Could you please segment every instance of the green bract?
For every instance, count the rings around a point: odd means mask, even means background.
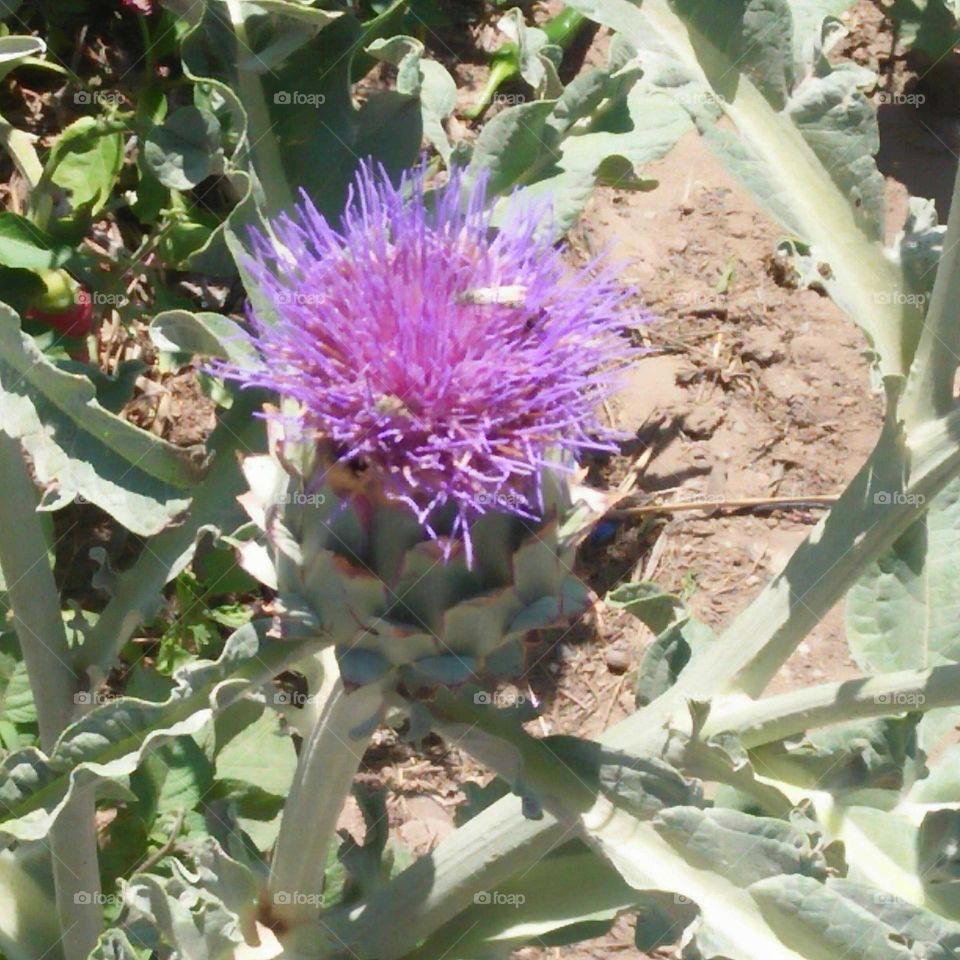
[[[539,524],[492,508],[471,525],[475,562],[469,567],[462,543],[455,546],[447,558],[443,544],[431,538],[406,505],[337,483],[332,476],[349,472],[349,466],[323,467],[303,444],[286,442],[276,429],[270,454],[246,458],[242,468],[251,488],[241,501],[264,538],[243,544],[240,552],[247,569],[278,592],[279,607],[301,614],[306,608],[319,624],[323,641],[335,646],[340,670],[347,685],[362,685],[390,677],[411,693],[476,680],[519,676],[525,664],[526,639],[531,632],[576,617],[589,606],[588,590],[572,572],[577,544],[609,504],[609,498],[549,470],[542,475],[545,515]]]

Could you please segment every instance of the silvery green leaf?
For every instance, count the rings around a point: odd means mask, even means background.
[[[960,481],[953,481],[928,507],[917,522],[900,538],[889,553],[874,563],[848,595],[846,603],[847,633],[852,652],[861,668],[884,672],[912,668],[924,668],[960,660],[960,595],[956,588],[960,575]]]
[[[917,839],[918,874],[922,879],[927,904],[939,913],[960,922],[960,809],[940,809],[927,812],[920,824]]]
[[[710,628],[692,616],[679,596],[667,593],[654,583],[641,581],[620,586],[607,595],[606,602],[614,608],[623,609],[640,619],[656,636],[645,650],[639,669],[636,690],[637,705],[642,706],[651,702],[671,687],[692,658],[712,641],[714,636]]]
[[[152,749],[176,737],[198,733],[215,714],[281,669],[290,659],[303,654],[314,644],[310,641],[277,641],[263,645],[259,636],[267,626],[262,623],[243,626],[230,637],[219,660],[192,664],[175,675],[177,684],[168,700],[158,703],[126,697],[103,703],[68,728],[61,736],[50,758],[36,749],[22,750],[5,758],[0,768],[0,834],[22,840],[44,838],[73,791],[98,780],[122,777],[131,773]]]
[[[456,102],[456,84],[446,69],[437,61],[424,58],[424,48],[421,42],[412,37],[397,36],[378,40],[365,49],[367,53],[377,59],[393,64],[398,70],[396,85],[398,93],[418,98],[420,106],[424,136],[433,145],[445,162],[449,164],[451,153],[451,144],[442,123],[453,113]]]
[[[220,358],[240,364],[250,363],[255,357],[255,352],[240,325],[233,320],[221,314],[206,312],[193,313],[185,310],[169,310],[157,314],[150,323],[149,334],[152,342],[159,350],[191,357]]]
[[[751,756],[763,769],[779,779],[806,787],[842,794],[846,791],[877,789],[898,791],[923,772],[922,755],[918,753],[916,732],[919,716],[914,714],[907,717],[849,722],[813,731],[802,737],[768,744],[751,751]]]
[[[95,398],[95,387],[87,377],[62,372],[41,353],[32,338],[20,332],[17,314],[0,303],[0,420],[3,430],[20,441],[31,462],[36,479],[49,490],[53,498],[45,503],[56,507],[79,496],[102,508],[128,529],[143,536],[158,533],[189,506],[191,492],[203,475],[203,468],[184,450],[140,429],[102,408]]]
[[[125,933],[121,929],[111,928],[102,934],[94,951],[90,956],[90,960],[142,960],[143,954],[137,951],[131,944]]]
[[[560,95],[563,88],[557,73],[559,61],[558,52],[562,57],[562,52],[550,46],[546,34],[538,28],[527,26],[522,11],[518,8],[514,7],[505,14],[497,24],[498,28],[517,48],[517,59],[520,75],[533,89],[539,98],[554,98]]]
[[[374,92],[359,108],[352,97],[352,64],[373,38],[352,14],[307,9],[303,5],[277,0],[265,6],[242,0],[236,3],[179,4],[177,0],[165,0],[165,4],[188,18],[192,28],[183,43],[183,58],[187,74],[200,80],[214,80],[231,88],[243,115],[244,131],[234,165],[255,174],[256,191],[266,214],[292,209],[299,190],[306,190],[323,214],[337,217],[360,158],[368,156],[383,163],[393,175],[414,163],[421,148],[423,129],[418,99],[393,90]]]
[[[559,236],[573,225],[597,182],[625,189],[645,189],[652,185],[637,172],[646,164],[663,157],[692,126],[688,113],[670,98],[638,80],[642,71],[629,45],[614,42],[607,67],[588,69],[573,79],[556,99],[524,103],[505,108],[483,126],[471,156],[470,170],[488,172],[492,193],[506,193],[512,185],[520,186],[515,195],[501,201],[495,211],[495,220],[506,219],[516,203],[548,202],[551,210],[551,229]]]
[[[711,869],[743,886],[759,880],[784,874],[801,874],[823,880],[827,875],[827,863],[823,853],[810,837],[791,824],[779,819],[755,816],[734,810],[669,807],[660,811],[653,821],[657,832],[693,862],[708,863]]]
[[[46,51],[46,42],[38,37],[19,35],[0,36],[0,80],[22,60],[31,57],[42,56]]]
[[[144,142],[144,157],[147,167],[162,184],[176,190],[189,190],[214,173],[219,172],[223,159],[220,142],[221,132],[220,124],[215,115],[193,106],[185,106],[174,111],[166,117],[162,124],[154,128]]]
[[[17,851],[7,850],[0,852],[0,951],[10,960],[33,960],[37,957],[46,955],[55,956],[59,945],[60,932],[51,890],[46,888],[28,867],[25,847],[20,847]]]
[[[749,892],[760,907],[764,917],[781,940],[785,947],[810,960],[832,960],[847,953],[876,960],[916,960],[917,955],[899,938],[891,935],[894,931],[868,910],[843,897],[831,886],[805,876],[789,875],[768,878],[750,886]]]
[[[960,660],[960,598],[956,586],[960,573],[960,480],[949,484],[885,555],[873,562],[847,596],[845,606],[847,639],[853,656],[861,669],[887,672],[912,668],[927,668]],[[933,710],[923,721],[921,732],[923,746],[932,749],[960,718],[956,709]],[[909,703],[891,703],[891,707],[911,708]]]
[[[846,879],[834,878],[827,884],[834,892],[871,913],[902,937],[907,945],[925,960],[950,960],[960,948],[960,925],[933,912],[886,893],[877,891],[875,887],[864,884],[858,884]]]
[[[483,890],[474,895],[473,904],[429,938],[413,956],[420,960],[444,956],[485,956],[484,949],[503,951],[495,955],[509,956],[513,950],[528,944],[539,946],[567,942],[557,937],[567,928],[575,930],[582,924],[595,923],[601,928],[592,930],[592,936],[600,935],[615,917],[646,899],[628,886],[611,867],[580,845],[569,845],[493,890]]]
[[[283,727],[277,712],[263,709],[259,717],[247,725],[217,752],[215,774],[219,790],[233,802],[239,823],[260,850],[268,850],[276,840],[283,800],[289,793],[296,766],[296,752],[288,732]]]
[[[131,920],[145,918],[158,929],[163,944],[184,960],[225,960],[234,956],[237,946],[244,940],[237,916],[216,897],[182,877],[164,878],[148,874],[142,874],[134,877],[127,885],[124,898]]]
[[[734,735],[722,735],[705,740],[697,736],[689,736],[672,731],[664,752],[664,758],[686,776],[716,783],[720,786],[713,800],[717,805],[738,807],[741,803],[751,811],[759,811],[769,816],[786,817],[794,804],[774,785],[760,778],[747,753]],[[722,802],[721,796],[729,802]]]

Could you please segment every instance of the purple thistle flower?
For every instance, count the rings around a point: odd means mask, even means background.
[[[597,408],[615,387],[619,368],[637,351],[619,332],[625,323],[617,314],[627,295],[609,270],[574,270],[542,230],[549,210],[527,204],[494,232],[482,182],[473,187],[464,203],[464,178],[456,172],[433,195],[426,195],[423,169],[407,176],[395,188],[380,169],[362,166],[338,230],[329,224],[305,195],[292,216],[282,216],[271,224],[276,240],[257,234],[248,268],[281,322],[274,324],[253,313],[251,339],[263,360],[255,369],[218,364],[215,371],[246,386],[265,387],[300,402],[297,429],[302,437],[318,440],[336,461],[363,464],[385,497],[406,504],[434,538],[439,513],[454,514],[444,533],[464,536],[469,556],[469,520],[493,508],[533,519],[541,516],[539,475],[543,467],[561,469],[582,449],[611,449],[615,434],[597,420]]]

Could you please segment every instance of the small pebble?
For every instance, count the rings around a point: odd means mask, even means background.
[[[605,661],[610,672],[617,674],[625,673],[631,667],[631,656],[625,651],[612,646],[605,651]]]

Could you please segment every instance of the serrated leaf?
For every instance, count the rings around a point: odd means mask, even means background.
[[[120,133],[103,127],[94,117],[82,117],[66,127],[54,144],[45,169],[52,170],[51,181],[68,193],[73,210],[92,218],[109,201],[123,165],[123,138]]]
[[[916,732],[919,716],[915,714],[904,717],[842,723],[820,730],[811,731],[808,735],[755,748],[750,754],[765,773],[799,785],[840,794],[849,791],[869,789],[899,790],[923,769],[921,757],[918,753]]]
[[[193,106],[184,106],[167,115],[162,125],[153,128],[147,137],[144,146],[144,157],[147,167],[161,184],[175,190],[189,190],[218,170],[222,162],[222,150],[220,146],[221,125],[214,114]]]
[[[890,934],[894,932],[868,911],[842,897],[829,886],[805,876],[792,875],[768,878],[750,886],[750,893],[759,905],[765,918],[781,939],[786,949],[810,960],[832,960],[846,953],[876,960],[916,960],[916,954]]]
[[[956,589],[960,576],[960,481],[954,481],[945,488],[887,554],[873,563],[846,598],[847,634],[852,653],[861,669],[885,672],[914,668],[921,669],[960,660],[960,592]]]
[[[19,439],[30,459],[36,479],[54,495],[44,506],[59,506],[79,496],[99,506],[131,531],[145,536],[159,532],[189,506],[189,492],[202,478],[203,470],[186,451],[140,429],[98,405],[94,385],[85,377],[60,371],[41,352],[30,337],[20,332],[17,315],[0,303],[0,422],[5,433]]]
[[[398,68],[397,83],[397,93],[415,97],[419,100],[424,136],[438,151],[445,163],[449,163],[451,148],[443,123],[453,112],[456,102],[456,84],[445,68],[434,60],[424,59],[424,45],[413,37],[398,36],[375,41],[365,51],[376,59],[390,63]]]
[[[693,617],[680,597],[666,592],[652,582],[639,581],[616,588],[607,595],[606,602],[612,607],[625,610],[640,619],[656,636],[645,650],[639,668],[636,689],[637,706],[643,706],[653,701],[672,686],[693,656],[705,648],[714,638],[712,629]]]
[[[223,710],[250,689],[251,683],[262,683],[291,659],[316,645],[316,639],[278,641],[262,644],[259,633],[265,632],[266,624],[247,625],[234,633],[228,641],[218,662],[198,662],[178,672],[175,689],[168,700],[162,703],[123,698],[103,704],[65,730],[49,758],[34,748],[8,756],[0,767],[0,834],[23,840],[42,839],[48,832],[73,790],[95,781],[130,775],[151,750],[177,737],[200,731],[216,712]]]

